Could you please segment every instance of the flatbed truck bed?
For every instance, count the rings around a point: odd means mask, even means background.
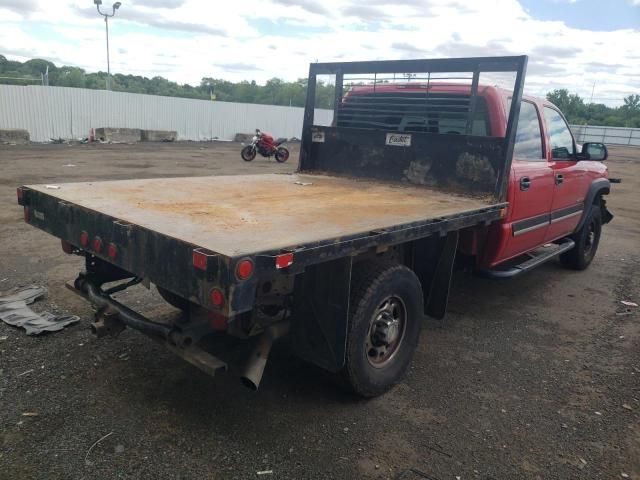
[[[500,207],[489,198],[485,200],[418,186],[385,183],[378,181],[321,175],[281,174],[166,178],[74,183],[55,185],[55,189],[42,185],[26,186],[32,190],[75,207],[106,215],[227,257],[236,257],[336,240],[376,230],[396,228],[413,223],[458,216]]]

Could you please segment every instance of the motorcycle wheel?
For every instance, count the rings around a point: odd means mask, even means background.
[[[256,155],[256,149],[251,146],[252,145],[246,145],[241,151],[241,156],[244,161],[249,162],[255,159]]]
[[[289,150],[284,147],[278,147],[275,154],[275,158],[277,162],[282,163],[286,162],[288,160],[289,156]]]

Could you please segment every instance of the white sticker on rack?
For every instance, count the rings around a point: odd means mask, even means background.
[[[390,133],[386,133],[386,145],[392,146],[396,146],[407,147],[411,146],[411,134]]]

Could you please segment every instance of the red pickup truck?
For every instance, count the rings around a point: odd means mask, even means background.
[[[412,359],[424,314],[440,319],[445,315],[454,261],[470,263],[478,273],[497,278],[513,277],[559,255],[564,266],[585,269],[595,256],[603,224],[613,219],[604,200],[610,189],[606,166],[607,148],[601,143],[586,143],[579,149],[564,117],[552,103],[522,95],[527,57],[489,57],[481,58],[311,64],[299,163],[297,174],[154,179],[65,184],[54,190],[38,185],[20,187],[17,194],[27,222],[61,238],[64,251],[85,257],[85,268],[69,287],[98,307],[92,328],[97,335],[116,335],[127,326],[165,343],[175,353],[210,374],[226,369],[226,363],[201,346],[206,335],[258,338],[241,376],[246,385],[258,389],[273,340],[289,333],[293,350],[302,358],[341,376],[356,393],[366,396],[382,394],[402,377]],[[166,323],[149,319],[113,298],[113,294],[137,283],[154,283],[165,300],[185,313],[180,319]],[[315,90],[318,75],[332,75],[335,86],[334,120],[330,126],[314,123]],[[516,74],[511,91],[482,84],[481,74]]]
[[[609,193],[608,170],[602,162],[607,158],[607,147],[599,143],[588,143],[584,147],[576,143],[565,117],[556,106],[544,99],[522,96],[506,198],[509,204],[505,217],[487,230],[475,229],[461,233],[459,252],[473,256],[476,268],[494,277],[512,276],[556,256],[561,249],[560,261],[569,268],[584,269],[589,265],[597,250],[602,224],[612,220],[603,196]],[[370,108],[372,102],[383,108],[391,102],[402,102],[405,109],[410,112],[425,94],[426,85],[418,82],[356,86],[350,89],[343,100],[345,110],[360,108],[357,113],[337,125],[364,128],[372,125],[362,109],[363,102]],[[499,87],[478,85],[476,109],[470,135],[505,137],[512,92]],[[465,135],[466,119],[455,116],[454,108],[449,107],[449,112],[444,108],[429,116],[403,112],[402,116],[384,118],[385,126],[401,132],[425,132],[454,135]],[[469,97],[471,87],[436,80],[429,86],[428,93],[450,99]],[[509,261],[524,254],[531,256],[533,260],[510,266]],[[559,245],[542,255],[531,254],[538,248],[550,248],[554,242]],[[374,126],[379,127],[379,117]]]

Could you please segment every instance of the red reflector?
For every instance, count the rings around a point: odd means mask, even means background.
[[[103,244],[102,243],[102,239],[101,241],[100,237],[95,237],[93,241],[93,248],[96,253],[100,253],[102,249]]]
[[[83,247],[87,247],[89,244],[89,235],[86,231],[82,231],[80,235],[80,245]]]
[[[212,303],[217,307],[222,307],[224,303],[224,296],[221,290],[217,288],[213,288],[210,294]]]
[[[115,260],[116,259],[118,255],[118,251],[117,247],[114,243],[110,243],[108,246],[108,256],[111,260]]]
[[[236,268],[236,273],[237,277],[241,280],[245,280],[250,277],[253,273],[254,266],[252,261],[249,259],[244,259],[246,260],[241,260],[238,264]]]
[[[277,269],[281,269],[286,268],[293,264],[294,260],[294,254],[292,253],[285,253],[287,254],[282,254],[277,256],[275,261]]]
[[[29,222],[30,220],[30,211],[29,207],[24,207],[24,218],[25,222]]]
[[[207,269],[207,255],[200,251],[196,250],[194,250],[192,255],[192,259],[194,267],[201,270],[206,271]]]
[[[61,240],[61,242],[62,250],[67,254],[72,254],[73,252],[74,247],[68,242],[64,240]]]

